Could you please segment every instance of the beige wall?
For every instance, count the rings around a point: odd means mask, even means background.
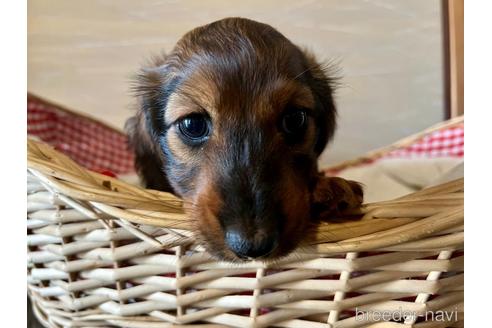
[[[443,118],[443,105],[440,10],[440,0],[288,0],[265,0],[243,1],[207,0],[102,1],[30,0],[28,4],[28,90],[77,110],[91,114],[119,128],[130,114],[129,77],[149,54],[170,49],[183,33],[196,26],[227,16],[243,16],[271,24],[295,42],[311,49],[322,59],[338,61],[343,71],[343,86],[336,97],[339,109],[339,129],[334,142],[323,156],[323,165],[352,157],[422,129]]]

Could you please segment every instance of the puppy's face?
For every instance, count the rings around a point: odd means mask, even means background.
[[[296,246],[310,223],[311,195],[317,176],[317,158],[334,130],[335,113],[329,81],[314,60],[269,26],[245,19],[226,19],[196,29],[185,35],[170,54],[142,73],[138,87],[142,111],[130,124],[131,141],[137,152],[137,166],[148,186],[163,189],[168,182],[174,191],[184,199],[191,218],[196,221],[200,238],[211,253],[223,259],[231,260],[275,257],[286,254]]]

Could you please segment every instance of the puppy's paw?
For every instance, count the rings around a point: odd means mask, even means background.
[[[343,179],[338,177],[332,177],[320,176],[313,192],[313,209],[315,214],[319,219],[323,220],[341,213],[343,211],[359,208],[363,201],[363,190],[362,185],[357,182]]]

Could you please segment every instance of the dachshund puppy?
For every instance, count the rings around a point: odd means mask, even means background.
[[[183,36],[170,53],[154,60],[152,64],[140,71],[135,88],[140,111],[126,123],[130,145],[136,153],[136,168],[148,188],[174,192],[184,199],[186,210],[196,222],[197,236],[210,253],[221,259],[232,261],[273,258],[287,254],[296,247],[316,220],[330,215],[339,208],[360,206],[363,191],[357,183],[337,178],[327,178],[318,173],[317,159],[335,130],[335,110],[332,80],[310,54],[304,52],[271,26],[241,18],[227,18],[195,29]]]

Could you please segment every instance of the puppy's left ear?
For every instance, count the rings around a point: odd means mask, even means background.
[[[163,112],[165,108],[166,93],[165,92],[166,71],[163,65],[164,58],[158,59],[154,59],[152,67],[142,69],[136,79],[133,88],[137,98],[138,107],[136,115],[127,120],[125,125],[125,129],[128,135],[129,145],[135,154],[135,167],[142,181],[147,188],[165,191],[173,191],[165,173],[166,158],[160,146],[159,139],[163,131],[165,124],[163,121]]]
[[[333,65],[329,65],[325,66],[318,62],[313,54],[305,50],[303,51],[306,61],[307,69],[305,73],[310,87],[315,97],[316,105],[316,123],[318,127],[318,134],[315,146],[315,152],[319,155],[324,149],[326,145],[332,138],[336,128],[336,109],[333,97],[335,89],[336,82],[338,78],[330,75],[335,73],[333,69]]]

